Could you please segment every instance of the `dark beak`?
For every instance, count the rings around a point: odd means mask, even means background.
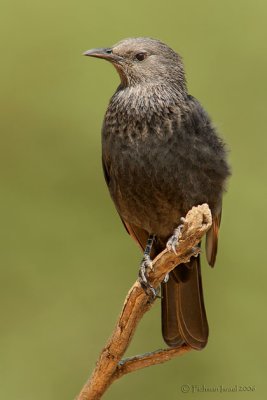
[[[91,49],[84,52],[83,55],[93,57],[105,59],[111,62],[118,62],[122,60],[122,57],[119,56],[114,54],[113,53],[111,48],[98,48],[94,49]]]

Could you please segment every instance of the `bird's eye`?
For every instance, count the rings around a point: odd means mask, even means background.
[[[138,61],[143,61],[147,56],[148,55],[144,52],[143,52],[136,54],[135,57]]]
[[[107,50],[106,48],[106,53],[108,54],[112,54],[112,49],[108,48]]]

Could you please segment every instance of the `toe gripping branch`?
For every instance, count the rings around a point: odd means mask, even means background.
[[[154,298],[157,297],[157,290],[152,287],[148,281],[147,276],[147,270],[153,270],[153,264],[150,256],[153,245],[155,238],[154,234],[149,236],[144,253],[143,258],[140,265],[139,274],[139,279],[142,286],[147,294],[148,295],[152,294]],[[169,239],[166,245],[166,248],[176,254],[177,254],[176,250],[184,225],[185,219],[181,218],[182,223],[175,229],[173,235]],[[165,284],[169,280],[169,275],[167,274],[164,279]]]
[[[169,239],[167,242],[166,247],[169,251],[171,251],[177,255],[177,253],[176,248],[179,242],[179,239],[181,235],[183,228],[184,228],[185,218],[182,217],[181,220],[182,224],[181,224],[175,229],[173,234]]]
[[[153,297],[157,297],[157,292],[148,282],[146,274],[147,270],[152,270],[153,266],[152,261],[150,257],[152,247],[155,239],[155,235],[149,235],[144,253],[143,258],[140,265],[139,274],[139,279],[142,286],[147,294],[150,295],[152,291]]]

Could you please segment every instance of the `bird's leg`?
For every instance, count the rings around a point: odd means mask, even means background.
[[[149,284],[147,279],[146,274],[147,269],[153,270],[152,261],[150,257],[152,247],[154,242],[155,236],[155,235],[151,234],[153,235],[149,235],[144,253],[143,258],[140,265],[139,274],[139,278],[142,286],[145,290],[148,289],[152,292],[155,298],[157,294],[155,289]]]
[[[166,247],[169,250],[167,251],[172,251],[176,254],[177,254],[176,250],[177,244],[178,246],[180,236],[183,228],[184,226],[185,218],[182,217],[181,220],[182,224],[181,224],[175,229],[173,234],[169,239],[167,242]]]

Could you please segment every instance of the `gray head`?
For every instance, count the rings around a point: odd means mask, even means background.
[[[180,92],[186,90],[186,85],[182,60],[180,56],[165,44],[157,40],[149,38],[129,38],[119,42],[110,48],[99,48],[86,51],[83,55],[102,58],[111,62],[119,73],[121,80],[122,86],[130,86],[152,84],[172,84],[179,88]]]

